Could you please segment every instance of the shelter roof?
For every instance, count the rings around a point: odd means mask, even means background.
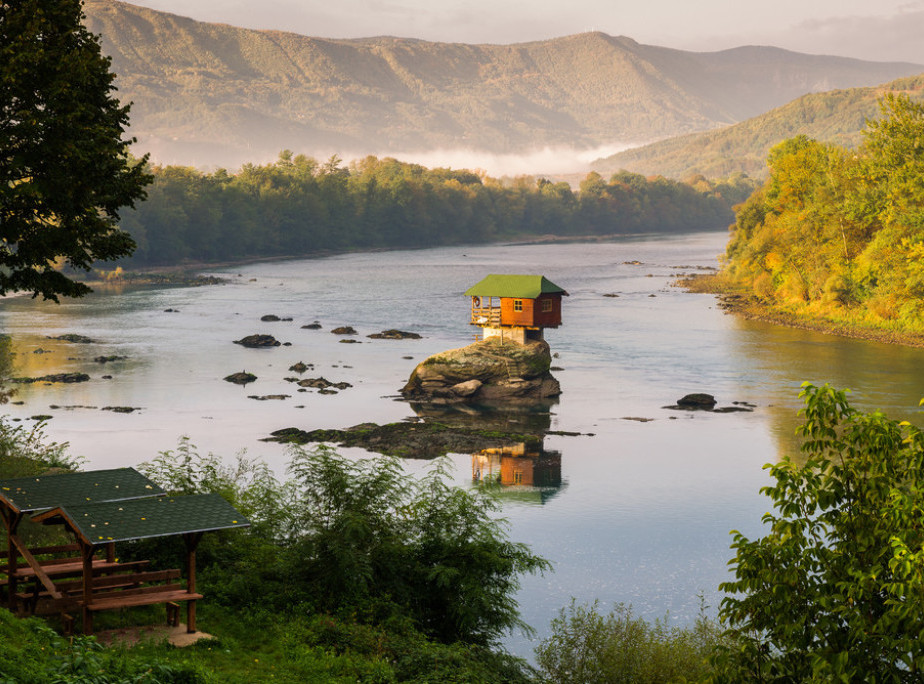
[[[490,274],[464,292],[467,296],[477,296],[534,299],[543,294],[561,294],[567,296],[568,294],[564,289],[556,285],[543,276],[537,275]]]
[[[64,524],[90,545],[99,545],[122,541],[212,531],[231,528],[249,527],[250,523],[229,503],[220,494],[202,494],[173,497],[162,497],[98,503],[87,503],[61,506],[34,516],[33,520],[47,524]]]
[[[167,493],[159,486],[133,468],[116,469],[66,473],[0,480],[0,504],[5,505],[15,511],[28,513],[71,504],[83,504],[108,501],[123,501],[132,499],[163,496]]]

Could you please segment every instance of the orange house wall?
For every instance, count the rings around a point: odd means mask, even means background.
[[[501,304],[501,325],[529,327],[558,327],[561,323],[561,296],[540,295],[538,299],[522,299],[523,306],[520,312],[514,311],[514,298],[500,298]],[[551,300],[553,310],[546,312],[541,311],[542,300]]]

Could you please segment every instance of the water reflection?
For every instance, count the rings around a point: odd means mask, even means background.
[[[918,403],[924,393],[924,349],[848,338],[742,319],[733,319],[731,343],[728,347],[738,360],[741,376],[765,399],[764,410],[769,418],[768,425],[776,443],[779,458],[787,456],[800,462],[802,438],[795,431],[802,421],[799,411],[803,406],[799,395],[801,383],[807,381],[819,386],[828,383],[838,389],[854,390],[847,395],[853,407],[865,412],[880,410],[892,419],[908,421],[920,427],[924,423]]]
[[[511,446],[485,449],[472,455],[472,481],[477,484],[496,487],[495,493],[504,500],[515,500],[525,503],[543,504],[556,495],[564,486],[561,473],[561,451],[547,450],[543,448],[542,442],[524,442]]]
[[[551,408],[557,401],[552,400],[527,406],[491,406],[470,404],[464,405],[436,405],[411,402],[410,406],[417,416],[425,421],[436,422],[455,428],[466,428],[520,434],[534,435],[540,437],[544,436],[551,426]]]
[[[522,503],[543,504],[564,488],[561,467],[561,452],[544,448],[544,438],[550,429],[552,416],[551,407],[557,404],[557,399],[526,406],[443,405],[411,403],[411,407],[420,419],[429,422],[436,422],[455,428],[468,428],[529,436],[525,441],[506,446],[484,449],[471,455],[472,481],[475,485],[491,487],[498,496],[506,501],[514,500]]]

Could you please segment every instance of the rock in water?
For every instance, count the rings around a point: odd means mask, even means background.
[[[237,372],[225,377],[224,380],[235,384],[244,385],[253,382],[257,380],[257,376],[251,373],[244,371]]]
[[[235,344],[239,344],[245,347],[252,348],[259,348],[280,346],[280,342],[276,340],[273,336],[265,334],[253,334],[245,337],[239,340],[234,341]]]
[[[707,410],[712,410],[715,406],[717,402],[713,395],[702,393],[691,393],[677,400],[677,406],[681,408]]]
[[[438,403],[508,403],[524,403],[557,397],[561,392],[559,382],[550,374],[551,356],[548,344],[543,341],[529,341],[524,344],[493,338],[476,342],[466,347],[436,354],[428,358],[417,366],[401,392],[404,398],[416,401]]]

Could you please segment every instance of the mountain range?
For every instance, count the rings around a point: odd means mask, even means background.
[[[853,148],[862,142],[866,121],[879,116],[879,100],[887,93],[901,93],[918,102],[924,101],[924,75],[894,80],[876,87],[841,89],[805,95],[777,108],[734,125],[706,132],[683,135],[623,151],[592,163],[593,170],[607,174],[623,169],[646,175],[660,175],[681,180],[698,173],[708,178],[723,178],[738,172],[757,178],[764,177],[768,172],[766,161],[770,148],[781,141],[801,134],[820,141]]]
[[[335,153],[345,157],[462,149],[519,155],[545,148],[593,149],[606,146],[635,145],[736,124],[809,93],[868,86],[923,72],[924,66],[906,63],[878,63],[840,57],[801,54],[771,47],[744,47],[705,54],[640,44],[630,38],[592,32],[543,41],[506,45],[468,45],[389,37],[343,40],[318,38],[277,31],[257,31],[198,21],[113,0],[85,0],[86,26],[101,37],[104,52],[111,56],[120,99],[132,102],[131,133],[139,139],[135,148],[162,163],[235,167],[246,161],[268,161],[284,148],[320,157]]]

